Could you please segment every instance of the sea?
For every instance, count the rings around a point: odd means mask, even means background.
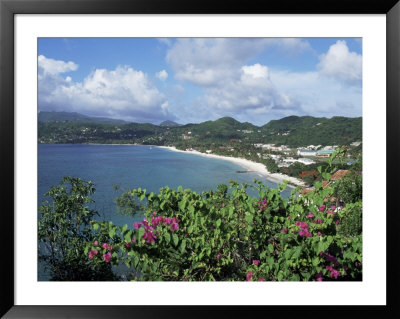
[[[215,190],[218,184],[229,184],[230,179],[240,183],[244,182],[253,183],[254,177],[262,181],[270,187],[276,188],[277,184],[256,172],[249,172],[243,173],[246,169],[235,163],[225,160],[205,157],[188,152],[179,152],[154,146],[132,145],[99,145],[77,144],[38,144],[38,201],[39,205],[46,199],[44,195],[51,187],[59,184],[63,177],[67,176],[78,177],[84,180],[93,182],[96,190],[92,197],[95,202],[93,208],[99,212],[101,218],[122,226],[126,223],[132,224],[132,217],[118,215],[114,199],[122,194],[124,190],[139,188],[145,189],[149,192],[159,192],[160,188],[167,186],[174,189],[181,185],[184,189],[188,188],[200,193],[204,191]],[[290,187],[282,193],[285,197],[290,195]],[[118,186],[119,190],[115,191],[113,186]]]
[[[139,219],[118,214],[114,199],[121,195],[123,191],[140,187],[150,192],[159,192],[160,188],[167,186],[174,188],[180,186],[191,189],[199,193],[210,190],[215,190],[218,184],[229,184],[230,179],[242,183],[253,183],[254,178],[260,180],[272,188],[276,188],[277,184],[256,172],[249,172],[243,173],[246,169],[235,163],[225,160],[206,157],[187,152],[178,152],[168,149],[154,146],[132,145],[53,144],[38,144],[38,206],[45,200],[51,200],[44,195],[53,186],[58,185],[65,176],[79,177],[84,180],[93,182],[96,191],[92,198],[95,202],[91,207],[99,212],[98,220],[107,220],[121,226],[128,224],[131,228],[134,221]],[[39,265],[38,280],[48,280],[48,277]],[[285,197],[290,195],[291,188],[287,188],[282,194]],[[113,186],[118,186],[119,190],[115,191]],[[255,190],[252,195],[257,196]]]

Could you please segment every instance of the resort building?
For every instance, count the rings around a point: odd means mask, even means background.
[[[301,163],[306,165],[310,165],[315,163],[316,162],[312,160],[307,158],[299,158],[297,161]]]
[[[329,156],[335,151],[332,149],[328,149],[326,150],[320,150],[316,152],[316,156],[319,157],[323,158],[327,157],[331,157]]]
[[[297,151],[297,155],[302,156],[317,156],[317,151],[313,150],[300,149]]]

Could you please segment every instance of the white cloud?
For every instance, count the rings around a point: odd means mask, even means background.
[[[262,79],[264,78],[268,78],[268,68],[257,63],[257,64],[250,66],[243,66],[241,69],[244,75],[247,76],[257,79],[258,78]]]
[[[38,56],[38,61],[39,73],[46,74],[56,75],[56,74],[68,72],[77,70],[78,69],[78,65],[73,62],[69,61],[70,62],[65,62],[60,60],[56,60],[48,58],[42,55]]]
[[[317,66],[320,71],[322,75],[334,78],[339,81],[346,84],[360,84],[362,79],[362,56],[354,52],[350,52],[345,41],[338,40],[335,44],[331,45],[327,53],[320,56],[320,62]]]
[[[294,72],[270,69],[270,77],[273,82],[280,91],[291,95],[296,101],[298,111],[298,115],[310,115],[318,117],[330,117],[334,115],[351,116],[360,116],[362,109],[362,101],[361,88],[356,86],[344,86],[334,78],[322,76],[317,71],[307,72]]]
[[[159,80],[164,81],[168,78],[168,72],[167,74],[166,70],[163,70],[161,71],[157,73],[156,72],[156,76]]]
[[[222,81],[233,76],[238,76],[241,67],[265,49],[269,48],[292,54],[296,54],[309,48],[309,43],[298,39],[253,38],[182,38],[176,40],[174,44],[167,50],[166,60],[175,72],[175,76],[178,80],[187,81],[198,86],[207,87],[217,85]]]
[[[62,78],[59,73],[65,72],[67,68],[65,65],[76,65],[72,62],[66,63],[62,61],[57,61],[40,56],[40,64],[52,70],[52,72],[39,72],[39,110],[74,111],[93,116],[107,116],[141,122],[154,122],[173,117],[168,110],[168,104],[164,95],[158,91],[156,87],[152,84],[147,75],[141,71],[135,70],[127,66],[118,67],[114,70],[97,69],[87,76],[83,82],[73,82],[70,77]],[[50,63],[46,60],[51,60]]]

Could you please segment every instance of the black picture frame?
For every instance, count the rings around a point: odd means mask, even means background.
[[[367,316],[390,318],[399,317],[398,292],[399,275],[395,273],[395,260],[398,250],[395,227],[399,224],[399,213],[395,202],[396,182],[399,176],[399,165],[398,136],[400,136],[400,63],[400,3],[396,0],[296,0],[264,1],[226,2],[205,0],[201,1],[161,0],[0,0],[0,47],[0,141],[1,145],[0,168],[0,180],[3,184],[1,195],[1,237],[2,249],[0,285],[1,295],[1,302],[0,314],[6,318],[152,318],[176,317],[201,318],[212,316],[246,318],[256,312],[263,316],[339,316],[343,318]],[[27,306],[15,305],[14,270],[14,184],[14,62],[14,14],[45,14],[187,14],[343,14],[385,14],[387,21],[387,106],[386,172],[378,172],[387,176],[387,192],[386,201],[387,215],[386,239],[387,249],[387,277],[381,279],[387,282],[387,302],[386,306],[273,306],[146,306]]]

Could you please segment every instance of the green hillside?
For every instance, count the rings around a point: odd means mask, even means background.
[[[215,145],[225,146],[234,141],[244,144],[265,143],[270,143],[292,147],[301,147],[309,145],[348,145],[353,142],[362,140],[362,118],[334,117],[330,119],[324,118],[290,116],[278,120],[274,120],[260,127],[247,122],[242,123],[230,117],[224,117],[214,121],[207,121],[202,123],[171,126],[169,121],[163,125],[157,125],[146,123],[113,124],[88,121],[82,121],[86,118],[77,113],[67,114],[63,117],[57,114],[56,118],[65,120],[54,120],[54,114],[45,114],[57,112],[40,112],[39,117],[39,126],[38,135],[40,143],[132,143],[162,145],[176,145],[182,148]]]
[[[41,111],[38,115],[38,121],[42,123],[53,122],[81,122],[88,123],[111,124],[125,124],[129,122],[122,120],[101,117],[92,117],[84,115],[79,113],[73,112],[53,112]]]

